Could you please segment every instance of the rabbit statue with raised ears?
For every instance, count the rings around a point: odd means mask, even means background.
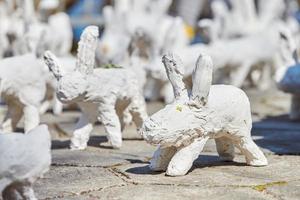
[[[93,128],[93,124],[98,120],[102,122],[108,135],[108,140],[114,148],[120,148],[122,144],[122,131],[125,125],[123,118],[125,109],[128,108],[134,122],[139,129],[143,122],[147,117],[145,102],[140,89],[137,78],[133,70],[121,67],[105,68],[100,68],[94,69],[95,61],[95,54],[98,36],[98,27],[94,26],[88,26],[83,32],[78,46],[77,61],[74,70],[66,72],[55,55],[48,51],[44,55],[44,59],[46,64],[52,72],[58,82],[56,92],[59,100],[64,103],[77,103],[82,110],[82,114],[77,124],[71,140],[71,149],[76,150],[81,150],[86,148],[89,139],[89,135]]]
[[[240,148],[241,153],[245,155],[247,164],[254,166],[264,166],[268,164],[267,160],[263,153],[253,141],[251,137],[252,119],[251,120],[250,104],[248,98],[243,91],[233,86],[227,85],[211,85],[213,66],[211,58],[206,55],[200,55],[196,63],[196,66],[193,72],[193,85],[190,97],[183,81],[183,67],[179,57],[172,54],[166,54],[162,59],[169,79],[173,87],[175,101],[156,113],[143,122],[142,134],[147,143],[159,145],[150,163],[150,168],[154,171],[166,171],[167,175],[174,176],[185,175],[192,166],[193,162],[199,155],[208,139],[215,139],[218,153],[223,160],[228,161],[232,161],[234,157],[234,147]]]

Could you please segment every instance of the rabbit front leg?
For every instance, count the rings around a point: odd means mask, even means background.
[[[72,137],[71,142],[70,148],[73,150],[82,150],[86,148],[87,146],[87,141],[88,143],[90,133],[93,129],[93,125],[95,121],[91,116],[87,116],[90,114],[83,112],[78,121],[76,125],[76,127]]]
[[[115,104],[113,103],[109,104],[101,104],[98,109],[99,109],[99,113],[98,120],[102,122],[104,126],[106,132],[108,136],[107,136],[109,141],[113,147],[114,148],[120,148],[122,145],[122,138],[120,121],[115,109]]]
[[[30,105],[26,105],[24,108],[24,128],[26,134],[28,132],[39,125],[40,121],[39,110],[36,106]]]
[[[153,171],[166,171],[169,163],[172,158],[176,152],[177,151],[176,147],[168,147],[164,148],[160,147],[154,152],[154,154],[150,162],[149,168]]]
[[[63,109],[63,105],[58,99],[55,95],[53,98],[53,113],[56,115],[60,115],[62,113]]]
[[[51,104],[51,101],[50,100],[46,100],[42,102],[40,107],[39,110],[40,115],[41,114],[45,114],[49,108]]]
[[[240,66],[239,66],[237,70],[233,75],[231,84],[237,87],[241,88],[243,85],[246,79],[250,72],[252,65],[252,63],[247,61],[245,62]]]
[[[199,155],[203,149],[203,148],[205,144],[209,138],[207,137],[202,137],[204,138],[199,138],[189,145],[182,148],[178,150],[172,158],[168,166],[166,174],[170,176],[180,176],[185,175],[192,166],[192,165],[194,161]]]

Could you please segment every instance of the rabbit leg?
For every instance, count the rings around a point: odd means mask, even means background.
[[[261,80],[257,82],[259,84],[257,85],[260,90],[265,90],[269,88],[270,88],[271,85],[273,81],[271,77],[272,77],[272,68],[270,64],[267,64],[262,66]]]
[[[178,150],[172,158],[168,166],[166,174],[170,176],[178,176],[185,175],[192,166],[195,159],[197,159],[203,148],[208,139],[208,137],[204,137],[206,138],[199,138],[189,145],[182,148]]]
[[[129,106],[130,112],[132,116],[132,120],[133,120],[138,130],[142,127],[143,122],[148,116],[146,109],[146,106],[144,98],[138,94],[138,96],[134,97],[133,98],[131,104]]]
[[[262,151],[259,148],[254,142],[251,137],[252,136],[243,136],[245,137],[238,138],[238,140],[236,144],[236,147],[240,149],[243,155],[245,156],[247,164],[249,165],[256,166],[264,166],[268,165],[268,162]]]
[[[240,66],[239,67],[237,70],[237,72],[232,75],[235,77],[232,77],[232,85],[233,85],[240,88],[244,85],[243,84],[245,81],[250,71],[252,66],[250,62],[246,62],[244,63]]]
[[[169,147],[163,148],[159,147],[154,153],[154,154],[150,162],[150,164],[149,166],[152,171],[166,171],[167,168],[170,161],[176,152],[176,147]]]
[[[73,136],[71,140],[70,148],[73,150],[82,150],[86,148],[87,147],[87,143],[89,139],[90,135],[90,133],[93,129],[93,125],[96,120],[97,119],[93,119],[93,117],[89,116],[89,114],[85,112],[83,112],[78,121],[76,125],[75,131],[73,132]]]
[[[29,132],[32,129],[38,126],[40,122],[39,110],[36,106],[30,105],[26,105],[24,108],[24,127],[25,133]]]
[[[300,118],[300,95],[292,95],[291,105],[290,112],[290,119],[295,120],[299,120]]]
[[[63,105],[58,99],[55,95],[53,98],[53,113],[56,115],[60,115],[62,113],[63,109]]]
[[[118,115],[117,115],[114,104],[103,104],[99,106],[99,115],[98,120],[102,122],[104,126],[106,132],[108,136],[107,136],[109,141],[113,147],[114,148],[120,148],[122,145],[122,141],[121,126]]]
[[[226,161],[232,161],[234,158],[234,153],[235,155],[234,149],[234,145],[231,139],[228,138],[224,136],[223,137],[217,138],[215,140],[216,145],[217,149],[217,151],[221,159],[221,160]]]
[[[45,114],[50,107],[51,103],[51,101],[50,100],[46,100],[42,102],[40,107],[39,110],[40,115],[41,114]]]

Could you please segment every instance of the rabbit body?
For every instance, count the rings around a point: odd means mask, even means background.
[[[150,168],[155,171],[166,171],[167,175],[174,176],[185,175],[192,166],[193,162],[200,154],[207,140],[213,138],[216,140],[217,149],[220,156],[223,160],[232,161],[234,157],[234,147],[237,147],[245,155],[247,164],[255,166],[262,166],[267,165],[267,160],[261,151],[252,140],[251,135],[252,122],[251,118],[250,103],[245,93],[241,90],[233,86],[227,85],[215,85],[211,86],[212,76],[212,62],[209,56],[199,56],[196,67],[193,73],[193,90],[189,97],[183,81],[182,64],[178,58],[171,54],[162,58],[165,65],[168,76],[174,91],[175,101],[145,120],[143,124],[142,135],[148,143],[160,145],[151,161]]]
[[[44,76],[43,66],[42,62],[37,60],[34,54],[25,54],[25,55],[8,58],[1,60],[0,65],[1,91],[1,95],[4,100],[8,106],[8,110],[6,116],[2,125],[3,130],[6,132],[10,132],[15,130],[17,125],[23,114],[25,118],[25,132],[27,132],[39,124],[39,106],[44,97],[46,89],[46,79]]]

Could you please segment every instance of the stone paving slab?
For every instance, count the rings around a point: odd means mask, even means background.
[[[269,200],[274,199],[268,195],[266,195],[248,188],[222,187],[213,188],[209,187],[195,187],[185,186],[163,185],[128,185],[128,186],[108,188],[98,192],[93,192],[88,195],[75,198],[72,200],[80,200],[84,199],[89,200],[103,199],[120,200],[159,200],[174,200],[189,199],[193,200],[198,199],[223,200],[239,200],[243,199],[256,200]]]
[[[228,185],[235,186],[252,186],[276,182],[285,182],[292,181],[300,177],[300,169],[294,169],[300,162],[300,156],[288,156],[284,157],[271,155],[267,156],[269,161],[269,165],[265,167],[258,167],[246,166],[243,156],[237,156],[234,162],[224,162],[220,161],[216,154],[208,154],[206,153],[201,156],[195,161],[193,169],[186,176],[172,177],[165,176],[165,173],[153,173],[149,168],[147,163],[142,164],[140,163],[127,165],[123,165],[114,167],[114,170],[128,179],[128,181],[140,184],[170,184],[189,185],[205,187],[206,186],[224,186]]]
[[[144,141],[126,140],[123,142],[123,146],[119,150],[101,146],[93,147],[89,146],[86,150],[82,151],[72,151],[67,148],[61,149],[56,149],[52,150],[52,162],[54,165],[77,166],[98,166],[105,167],[123,164],[126,163],[131,163],[142,162],[150,159],[156,147],[151,146]]]
[[[282,185],[275,185],[271,187],[267,187],[265,191],[267,193],[273,196],[277,199],[287,199],[296,200],[300,199],[300,181],[299,179],[294,181],[290,181],[286,184]]]
[[[37,181],[34,185],[34,189],[36,193],[38,199],[67,199],[72,196],[76,196],[84,194],[93,191],[97,191],[107,187],[118,185],[124,185],[123,181],[119,178],[115,176],[106,169],[102,168],[94,167],[56,167],[51,167],[50,171],[45,174],[43,178]]]
[[[53,166],[49,172],[35,184],[34,188],[39,199],[151,199],[194,199],[197,197],[207,199],[296,199],[300,191],[300,171],[298,167],[300,160],[300,156],[281,156],[269,155],[268,158],[270,165],[265,167],[256,167],[246,166],[242,157],[238,155],[235,163],[227,163],[219,161],[216,155],[212,154],[206,154],[201,156],[194,164],[194,168],[185,176],[177,177],[169,177],[162,173],[155,173],[150,171],[147,163],[124,164],[119,166],[113,166],[104,168],[98,167]]]

